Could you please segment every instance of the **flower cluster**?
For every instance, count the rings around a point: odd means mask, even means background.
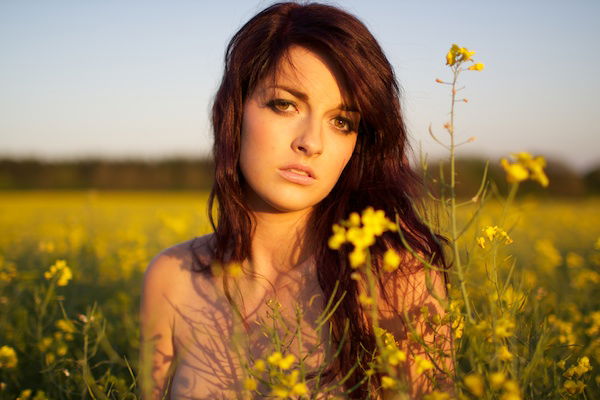
[[[7,262],[1,254],[0,257],[0,282],[5,282],[9,283],[17,276],[16,265],[12,262]]]
[[[473,62],[472,57],[476,52],[463,47],[453,44],[448,52],[446,56],[446,65],[453,66],[456,64],[460,64],[467,61]],[[480,71],[484,69],[484,63],[475,63],[467,69],[472,70]]]
[[[592,369],[589,358],[585,356],[578,359],[578,363],[570,367],[564,372],[563,376],[570,379],[574,377],[578,378],[588,372]]]
[[[520,152],[511,155],[517,161],[511,163],[505,158],[501,158],[501,164],[507,175],[507,181],[510,183],[514,183],[523,181],[529,179],[539,182],[544,187],[548,187],[549,181],[543,169],[546,165],[545,159],[541,156],[533,157],[530,153],[524,152]]]
[[[388,219],[383,210],[375,210],[369,207],[363,211],[361,216],[355,212],[351,213],[348,219],[338,224],[333,224],[333,234],[329,239],[328,244],[331,249],[337,250],[345,243],[351,243],[354,247],[353,251],[349,254],[349,261],[352,268],[357,268],[365,264],[367,260],[367,251],[368,247],[374,244],[377,236],[381,236],[385,231],[398,231],[397,225]],[[384,270],[391,271],[398,267],[400,259],[397,253],[390,249],[384,254]]]
[[[584,356],[584,357],[579,358],[577,364],[570,367],[563,373],[563,376],[568,379],[563,383],[563,390],[569,394],[574,395],[580,393],[585,389],[585,385],[583,381],[579,380],[585,373],[589,372],[592,368],[588,357]]]
[[[57,260],[49,269],[49,270],[44,273],[44,277],[48,280],[52,279],[57,276],[56,281],[58,286],[66,286],[72,278],[72,274],[71,270],[67,265],[65,260]]]
[[[258,379],[264,382],[263,375],[267,372],[268,385],[271,389],[270,396],[280,399],[296,398],[308,395],[308,388],[306,384],[300,380],[300,371],[296,369],[291,370],[297,358],[291,354],[285,356],[280,352],[276,351],[266,358],[266,360],[258,359],[254,364],[250,371],[252,376],[247,378],[244,382],[245,389],[249,391],[256,391],[258,388]]]
[[[446,314],[447,318],[450,318],[451,322],[451,327],[453,332],[456,339],[460,339],[462,336],[464,328],[464,316],[461,309],[462,304],[455,300],[451,300],[449,310],[450,312]]]
[[[481,229],[485,236],[481,236],[476,239],[477,243],[481,248],[485,248],[486,241],[486,237],[489,243],[491,243],[497,238],[502,238],[505,240],[504,244],[509,244],[513,242],[513,241],[508,235],[505,231],[497,226],[486,226],[488,227]]]
[[[496,321],[494,331],[495,335],[499,338],[508,338],[514,335],[514,330],[516,326],[514,322],[509,316],[504,316]]]
[[[371,369],[367,371],[367,374],[373,374],[375,371],[374,367],[380,372],[384,374],[381,379],[382,387],[386,389],[398,388],[400,384],[398,377],[387,375],[387,366],[397,367],[400,363],[406,361],[407,357],[406,353],[398,348],[398,343],[392,334],[383,328],[375,327],[375,334],[380,338],[382,345],[375,357],[374,363],[372,365]]]
[[[0,347],[0,368],[16,368],[18,361],[15,350],[12,347],[4,345],[5,346]]]

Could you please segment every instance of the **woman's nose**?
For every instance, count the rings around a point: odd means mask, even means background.
[[[322,131],[322,122],[315,118],[308,118],[298,127],[298,131],[292,143],[292,150],[303,153],[309,157],[321,154],[323,150]]]

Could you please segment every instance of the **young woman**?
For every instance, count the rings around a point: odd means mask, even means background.
[[[397,217],[402,234],[415,252],[442,269],[445,265],[439,239],[419,220],[416,210],[422,192],[418,179],[409,166],[407,136],[400,108],[399,93],[393,70],[373,36],[357,18],[335,7],[318,4],[276,3],[256,15],[235,34],[226,51],[224,76],[213,104],[215,180],[208,208],[215,232],[166,249],[151,261],[144,279],[141,313],[143,343],[152,345],[141,360],[150,365],[152,398],[160,398],[166,390],[173,399],[236,398],[242,391],[241,357],[265,357],[269,344],[257,322],[270,311],[269,299],[277,301],[284,319],[293,322],[295,304],[305,310],[300,324],[304,340],[289,347],[299,357],[306,351],[308,368],[328,365],[323,380],[332,383],[349,373],[344,388],[355,388],[347,397],[360,398],[383,394],[377,375],[367,383],[363,378],[376,342],[368,315],[359,298],[364,289],[347,260],[352,245],[344,245],[338,252],[327,245],[334,224],[368,207],[384,211],[391,220]],[[377,302],[381,326],[393,333],[408,357],[401,372],[407,377],[412,397],[418,398],[432,387],[426,375],[417,373],[416,356],[426,357],[423,346],[409,340],[406,316],[425,342],[447,350],[451,340],[446,329],[433,331],[421,315],[424,306],[431,314],[444,313],[425,285],[445,297],[445,273],[425,268],[401,243],[399,232],[386,232],[371,249],[373,270],[378,278],[381,296]],[[315,321],[332,294],[341,302],[329,321],[331,328],[315,332]],[[248,346],[243,356],[231,346],[236,318],[242,319]],[[402,255],[401,267],[391,273],[383,271],[383,254],[390,247]],[[218,265],[240,267],[241,274],[219,272]]]

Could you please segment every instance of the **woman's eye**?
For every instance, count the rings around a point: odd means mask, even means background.
[[[272,108],[273,110],[283,112],[290,112],[291,110],[294,106],[294,104],[288,101],[283,100],[279,99],[274,99],[276,100],[271,100],[268,104],[268,106]]]
[[[334,126],[338,129],[345,132],[350,132],[354,131],[354,124],[349,120],[345,118],[337,117],[338,118],[334,118],[333,123]]]

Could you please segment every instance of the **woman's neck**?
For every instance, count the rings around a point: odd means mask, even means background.
[[[252,271],[268,279],[272,282],[277,281],[279,276],[287,274],[291,271],[305,265],[311,259],[310,242],[307,237],[307,224],[311,210],[306,210],[287,213],[279,212],[257,211],[253,212],[255,219],[256,225],[252,241],[252,254],[248,264]]]

